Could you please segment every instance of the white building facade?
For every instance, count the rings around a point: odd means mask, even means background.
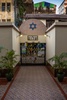
[[[60,15],[61,14],[67,14],[67,0],[64,0],[61,4],[58,9]]]

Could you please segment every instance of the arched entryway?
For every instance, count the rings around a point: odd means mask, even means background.
[[[46,44],[44,35],[46,30],[46,28],[45,24],[43,24],[40,20],[34,19],[29,19],[25,21],[21,24],[21,25],[19,29],[20,29],[20,31],[23,36],[21,39],[20,44],[20,49],[21,59],[21,63],[26,65],[35,64],[36,65],[37,64],[41,65],[39,64],[45,64],[46,60]]]

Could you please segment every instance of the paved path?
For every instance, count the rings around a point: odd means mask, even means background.
[[[6,85],[0,85],[0,100],[1,100],[1,99],[9,85],[9,83]]]
[[[4,100],[66,100],[61,92],[54,81],[45,67],[41,66],[40,67],[38,66],[29,67],[23,66],[25,67],[21,67],[20,70],[17,75],[12,85],[11,86],[11,87],[8,92]]]

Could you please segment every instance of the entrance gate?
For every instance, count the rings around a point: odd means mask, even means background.
[[[21,58],[20,61],[21,59],[21,64],[30,65],[36,64],[34,65],[39,64],[40,65],[41,64],[45,64],[46,60],[46,48],[45,39],[44,35],[46,31],[46,25],[45,24],[47,23],[44,23],[37,19],[28,19],[24,21],[23,22],[19,28],[20,32],[24,37],[27,36],[24,41],[24,38],[22,38],[22,41],[23,43],[20,44],[20,52]],[[28,42],[25,43],[26,40]],[[41,38],[40,36],[41,34]],[[36,43],[37,42],[39,43]]]
[[[20,50],[21,60],[21,64],[26,65],[31,65],[36,64],[34,65],[40,64],[38,65],[43,64],[45,64],[46,60],[46,44],[44,43],[21,43],[20,46]]]

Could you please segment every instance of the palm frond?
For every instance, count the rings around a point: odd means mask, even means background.
[[[58,69],[60,72],[64,69],[62,68],[67,68],[67,52],[65,52],[61,53],[58,57],[58,55],[56,55],[49,59],[48,61],[53,61],[51,62],[55,61],[55,64],[53,66],[54,68],[58,68]]]

